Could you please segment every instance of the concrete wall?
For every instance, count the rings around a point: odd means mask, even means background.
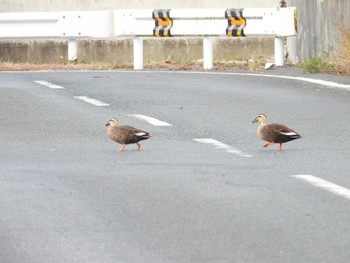
[[[145,39],[144,46],[144,63],[163,62],[169,59],[175,62],[180,62],[198,60],[203,58],[202,38],[164,38],[158,39],[151,38]],[[215,40],[214,49],[214,56],[216,61],[224,61],[249,59],[255,56],[262,56],[270,60],[274,53],[274,39],[268,38],[256,38],[236,39],[219,38]],[[79,41],[78,50],[78,59],[86,62],[96,62],[101,61],[113,64],[133,64],[133,44],[131,39],[119,40],[97,41],[91,40]]]
[[[196,8],[261,7],[277,7],[279,0],[196,0],[189,1],[185,0],[91,0],[10,0],[0,0],[0,12],[75,11],[79,10],[83,11],[96,10],[111,10],[119,8]],[[67,42],[58,40],[37,40],[25,41],[0,41],[0,61],[44,63],[64,63],[67,56]],[[144,46],[144,62],[163,62],[169,58],[173,61],[197,60],[202,59],[202,38],[196,38],[190,39],[186,38],[174,38],[170,39],[146,39]],[[133,62],[132,39],[111,39],[109,40],[79,40],[78,45],[78,60],[86,62],[101,62],[115,64],[130,64]],[[273,59],[274,51],[274,43],[272,38],[238,38],[234,39],[222,38],[215,41],[214,52],[215,60],[225,61],[243,59],[248,59],[254,56],[262,56],[268,59]]]
[[[40,64],[45,63],[56,64],[65,63],[67,58],[67,43],[64,41],[50,40],[37,40],[33,41],[12,41],[0,42],[0,61],[20,63],[28,62]],[[202,42],[201,38],[174,38],[169,39],[145,39],[144,46],[144,63],[163,62],[169,59],[174,62],[180,62],[198,60],[202,59],[203,55]],[[132,39],[123,39],[119,40],[78,40],[78,60],[82,62],[91,63],[108,63],[114,65],[127,65],[133,63],[133,43]],[[274,52],[274,40],[270,38],[262,38],[230,39],[223,38],[215,40],[214,51],[215,60],[220,61],[224,61],[248,59],[255,57],[262,56],[268,59],[272,59]]]
[[[296,38],[288,39],[289,58],[295,63],[311,57],[315,55],[320,55],[325,51],[336,51],[341,44],[341,40],[339,32],[339,28],[343,20],[348,27],[350,27],[350,0],[289,0],[289,5],[297,7],[298,17],[298,28],[299,34]]]
[[[42,41],[8,41],[0,42],[0,61],[9,62],[28,62],[40,64],[43,63],[58,64],[66,62],[65,58],[67,57],[67,45],[66,41],[40,40]],[[63,56],[63,58],[60,57]]]

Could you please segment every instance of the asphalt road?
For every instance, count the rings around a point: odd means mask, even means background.
[[[335,88],[299,80],[247,75],[157,72],[31,72],[25,73],[0,73],[0,262],[24,262],[348,262],[350,255],[350,171],[350,90]],[[258,113],[265,113],[272,122],[279,122],[291,127],[302,135],[302,139],[285,144],[282,152],[277,151],[278,144],[265,149],[256,135],[257,124],[250,123]],[[143,142],[139,153],[135,145],[127,146],[125,152],[119,153],[114,152],[119,146],[108,139],[104,125],[112,117],[117,117],[121,123],[135,126],[151,133],[153,138]],[[142,114],[170,124],[172,126],[156,126],[136,117],[132,114]],[[106,103],[110,106],[97,106],[78,99],[80,95]],[[297,176],[309,175],[326,181],[317,184]],[[39,80],[59,85],[62,89],[53,89],[35,82]],[[329,77],[333,80],[350,85],[350,78]]]

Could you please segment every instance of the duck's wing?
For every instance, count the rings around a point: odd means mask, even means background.
[[[262,131],[264,138],[268,141],[277,143],[281,143],[300,138],[301,136],[297,132],[286,126],[281,124],[267,124]]]
[[[126,139],[129,143],[133,143],[137,142],[141,140],[148,139],[150,136],[151,135],[147,132],[128,125],[124,125],[118,127],[120,131],[124,135]]]

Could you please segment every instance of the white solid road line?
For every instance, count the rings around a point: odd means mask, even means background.
[[[339,88],[346,89],[350,90],[350,85],[342,84],[334,82],[321,80],[322,79],[315,79],[303,77],[298,77],[279,75],[260,74],[250,73],[236,73],[232,72],[234,73],[227,73],[231,75],[246,76],[251,76],[262,77],[273,78],[288,79],[302,81],[317,84],[325,86]],[[221,74],[220,72],[217,74]]]
[[[106,107],[111,106],[107,103],[105,103],[101,101],[91,98],[90,98],[86,96],[74,96],[74,98],[81,100],[94,105],[100,107]]]
[[[127,116],[133,117],[147,122],[147,123],[151,124],[155,126],[172,126],[172,125],[166,122],[159,120],[155,118],[140,114],[124,114]]]
[[[119,71],[122,73],[141,73],[172,74],[192,74],[221,75],[252,76],[256,77],[277,78],[284,79],[288,79],[306,82],[317,84],[328,87],[332,87],[350,90],[350,85],[346,84],[336,83],[338,82],[327,81],[319,79],[308,78],[304,77],[298,77],[282,75],[265,74],[255,73],[248,73],[226,72],[212,72],[190,71]]]
[[[234,148],[231,146],[223,143],[214,139],[208,138],[203,138],[199,139],[192,139],[195,141],[208,144],[211,144],[217,147],[218,148],[224,149],[226,152],[238,155],[242,157],[255,157],[252,155],[246,154],[239,150]]]
[[[345,198],[350,199],[350,189],[346,188],[330,182],[314,176],[312,175],[293,175],[289,176],[291,177],[303,180],[307,182],[316,187],[321,188],[327,191]]]
[[[38,80],[34,81],[34,82],[40,85],[46,86],[47,87],[51,89],[65,89],[64,87],[57,85],[54,84],[43,80]]]

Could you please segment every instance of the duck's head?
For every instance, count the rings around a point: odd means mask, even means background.
[[[107,122],[109,123],[105,124],[105,127],[110,126],[118,126],[119,124],[118,120],[116,118],[112,118]]]
[[[266,115],[262,114],[257,115],[256,117],[251,123],[259,122],[265,124],[267,124],[268,121]]]

